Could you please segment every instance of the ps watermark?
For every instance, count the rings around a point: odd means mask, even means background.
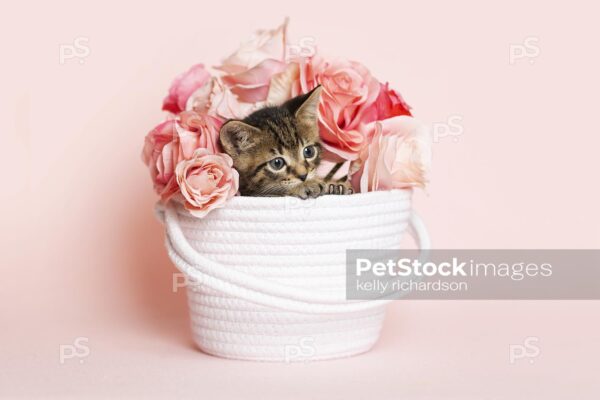
[[[299,39],[297,43],[291,44],[287,44],[285,47],[285,58],[286,62],[300,58],[308,58],[314,56],[316,53],[316,39],[310,36],[306,36]]]
[[[81,36],[74,39],[73,43],[63,44],[59,44],[59,64],[63,65],[71,60],[77,60],[80,64],[84,64],[86,59],[91,53],[89,45],[89,38]]]
[[[521,360],[527,360],[531,364],[533,364],[536,358],[540,355],[541,351],[539,345],[539,338],[535,336],[529,336],[524,339],[523,343],[509,345],[509,361],[512,366]]]
[[[87,337],[76,337],[73,343],[69,344],[61,344],[59,347],[59,360],[61,365],[64,365],[68,360],[73,359],[78,359],[79,363],[83,364],[85,359],[90,355],[89,338]]]
[[[452,140],[452,142],[456,143],[459,141],[459,137],[463,135],[464,131],[463,121],[463,117],[460,115],[450,115],[445,121],[441,122],[436,122],[431,125],[432,135],[432,139],[433,143],[438,143],[442,140],[448,138]]]
[[[305,216],[309,216],[316,205],[316,198],[311,198],[303,199],[298,197],[286,196],[285,199],[284,212],[287,214],[299,213]]]
[[[537,57],[541,54],[541,50],[539,46],[539,37],[531,36],[524,39],[523,43],[514,43],[509,45],[509,65],[515,65],[519,61],[523,61],[527,60],[531,66],[534,64]]]
[[[174,272],[172,275],[172,287],[171,289],[173,293],[177,293],[180,289],[185,288],[189,289],[194,292],[198,291],[200,287],[198,281],[180,272]]]
[[[286,363],[299,362],[306,362],[311,361],[316,354],[316,348],[314,344],[315,340],[313,336],[307,336],[300,338],[296,344],[291,344],[285,345],[284,350],[284,360]]]

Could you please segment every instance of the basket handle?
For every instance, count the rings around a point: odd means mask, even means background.
[[[297,312],[321,314],[326,313],[338,313],[362,311],[382,306],[392,300],[348,300],[343,296],[327,293],[319,293],[262,279],[246,273],[227,268],[217,262],[201,255],[187,241],[180,227],[179,220],[175,206],[171,203],[166,206],[159,205],[156,209],[157,215],[164,222],[166,229],[166,245],[169,256],[177,268],[189,278],[212,289],[261,305]],[[423,221],[413,211],[409,223],[410,228],[409,232],[413,237],[421,250],[421,257],[426,256],[430,247],[430,240]]]

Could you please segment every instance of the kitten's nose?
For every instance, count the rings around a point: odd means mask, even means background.
[[[298,176],[300,180],[301,179],[303,181],[305,181],[307,177],[307,174],[302,174],[304,175],[300,175]]]

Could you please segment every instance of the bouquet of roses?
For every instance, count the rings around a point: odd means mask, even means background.
[[[372,76],[367,68],[358,62],[325,57],[315,51],[309,56],[289,55],[286,30],[287,21],[276,29],[259,31],[212,71],[198,63],[173,81],[162,108],[169,113],[167,119],[148,133],[145,139],[142,157],[148,167],[156,191],[164,202],[179,193],[185,201],[186,208],[200,217],[215,208],[220,207],[238,191],[238,175],[229,156],[223,153],[218,141],[220,126],[229,119],[240,119],[268,104],[280,104],[293,97],[308,92],[320,84],[323,88],[319,106],[319,130],[325,152],[321,166],[324,176],[336,164],[343,162],[344,167],[338,172],[349,176],[355,192],[398,189],[425,185],[430,156],[430,135],[426,127],[413,118],[409,107],[398,93]]]

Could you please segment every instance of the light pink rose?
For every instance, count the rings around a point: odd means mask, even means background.
[[[370,115],[366,113],[379,96],[380,84],[361,63],[338,59],[328,60],[318,56],[300,61],[298,79],[293,83],[291,92],[292,96],[308,92],[319,84],[323,86],[319,110],[320,135],[325,147],[334,153],[348,160],[355,160],[366,144],[364,134],[360,129],[361,125],[367,122]]]
[[[281,105],[292,97],[292,91],[295,84],[299,78],[299,62],[291,62],[286,66],[285,70],[272,76],[266,101],[267,104]]]
[[[237,97],[233,94],[229,88],[218,82],[215,82],[208,112],[209,114],[218,116],[226,120],[229,119],[242,119],[260,107],[261,103],[250,103],[240,102]]]
[[[272,76],[283,71],[286,66],[285,60],[287,19],[281,26],[273,30],[260,30],[250,40],[246,42],[234,53],[224,60],[222,64],[215,68],[224,72],[222,79],[223,83],[228,86],[241,102],[252,103],[263,101],[267,98],[270,81]]]
[[[371,122],[365,126],[365,131],[370,142],[360,155],[362,166],[359,172],[354,175],[352,181],[355,188],[359,188],[361,192],[407,188],[416,186],[424,188],[426,181],[426,174],[429,168],[431,157],[431,147],[429,131],[425,126],[410,116],[400,116],[381,121]]]
[[[196,64],[187,71],[176,77],[172,83],[168,94],[163,101],[163,105],[162,109],[176,114],[186,109],[186,104],[191,95],[195,92],[211,81],[211,75],[205,68],[203,64]]]
[[[233,160],[225,153],[213,154],[206,149],[201,148],[195,151],[192,158],[178,163],[176,169],[176,177],[181,193],[186,200],[185,206],[194,216],[203,217],[212,210],[223,206],[227,200],[233,197],[237,193],[239,177],[237,172],[233,167]]]
[[[219,131],[223,121],[213,116],[199,114],[190,111],[181,113],[178,120],[169,120],[157,126],[146,135],[142,156],[144,162],[148,166],[155,190],[164,202],[179,190],[174,175],[176,165],[181,161],[192,157],[196,149],[204,148],[213,153],[221,151],[218,141]]]

